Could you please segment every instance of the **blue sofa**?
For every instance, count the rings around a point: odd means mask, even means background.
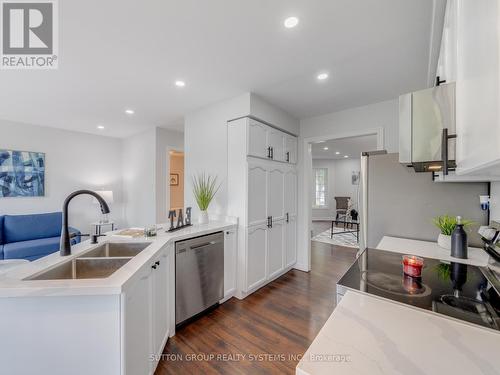
[[[0,259],[26,259],[31,261],[42,257],[59,250],[59,241],[61,233],[62,223],[62,212],[25,215],[10,215],[0,216]],[[80,243],[80,236],[75,236],[72,240],[72,244]],[[76,235],[81,234],[77,229],[70,228],[70,232]]]

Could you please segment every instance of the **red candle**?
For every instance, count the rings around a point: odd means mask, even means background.
[[[403,258],[403,270],[405,274],[414,277],[421,277],[422,268],[424,263],[423,258],[411,255],[404,255]]]

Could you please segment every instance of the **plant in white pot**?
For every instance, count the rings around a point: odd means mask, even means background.
[[[220,187],[217,183],[217,176],[214,177],[203,173],[197,176],[193,176],[193,192],[200,211],[199,221],[198,219],[199,224],[207,224],[209,220],[208,215],[208,208],[215,195]]]
[[[451,250],[451,236],[457,224],[457,218],[452,216],[446,215],[442,215],[433,219],[433,223],[440,229],[440,234],[439,234],[437,242],[439,246],[445,249]],[[474,223],[469,220],[462,220],[462,224],[463,224],[465,228]]]

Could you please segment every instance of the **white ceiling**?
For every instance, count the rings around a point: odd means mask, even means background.
[[[214,0],[207,1],[192,0],[75,0],[59,1],[60,19],[60,48],[59,69],[54,71],[0,71],[0,118],[29,123],[121,137],[155,126],[182,129],[183,115],[199,107],[247,92],[254,92],[299,118],[303,118],[393,98],[402,93],[426,87],[435,64],[430,55],[433,19],[435,23],[435,35],[441,33],[443,0],[436,0],[439,9],[433,18],[434,0]],[[283,20],[290,15],[300,17],[300,24],[294,29],[283,28]],[[315,78],[319,71],[329,71],[329,80],[319,83]],[[186,88],[176,88],[173,82],[178,79],[186,80]],[[126,107],[136,110],[134,117],[123,114]],[[107,128],[103,131],[95,129],[100,123]]]
[[[324,142],[312,144],[312,159],[332,159],[336,160],[343,159],[346,154],[349,158],[359,158],[362,152],[369,151],[375,151],[377,148],[377,139],[376,135],[370,135],[366,136],[361,136],[330,140]],[[328,146],[328,151],[323,149]],[[337,156],[336,152],[340,152]]]

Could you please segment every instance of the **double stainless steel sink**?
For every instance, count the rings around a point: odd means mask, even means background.
[[[96,279],[109,277],[116,271],[151,244],[151,242],[133,242],[129,243],[117,242],[108,242],[88,251],[73,259],[41,272],[27,278],[24,280],[51,280],[74,279]]]

